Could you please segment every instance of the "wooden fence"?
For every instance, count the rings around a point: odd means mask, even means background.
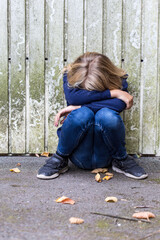
[[[126,127],[126,138],[127,148],[130,153],[152,154],[160,156],[160,99],[159,95],[160,67],[160,29],[160,0],[154,0],[45,0],[0,0],[0,153],[12,154],[13,153],[31,153],[47,151],[54,152],[57,144],[56,130],[53,124],[55,113],[65,105],[62,86],[62,77],[59,73],[64,65],[72,61],[80,54],[87,51],[94,51],[101,52],[109,56],[116,65],[121,66],[129,73],[129,90],[134,96],[134,105],[131,110],[125,112],[123,117]]]

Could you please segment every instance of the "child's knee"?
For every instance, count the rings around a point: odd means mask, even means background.
[[[86,107],[82,107],[78,109],[73,111],[69,114],[69,118],[74,124],[81,125],[90,124],[94,122],[94,115],[93,111]]]
[[[118,129],[121,124],[122,124],[122,120],[120,116],[117,112],[107,108],[104,108],[100,110],[96,113],[95,120],[96,124],[102,126],[102,128],[105,127],[112,129]]]

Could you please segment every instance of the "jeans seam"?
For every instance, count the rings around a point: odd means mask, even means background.
[[[107,139],[110,146],[110,148],[115,149],[110,142],[107,136],[103,130],[102,126],[99,124],[95,124],[96,127],[97,125],[100,129],[103,134],[104,132],[104,134]],[[107,146],[105,139],[104,140],[104,141]]]
[[[86,131],[87,133],[88,128],[94,124],[92,123],[88,124],[87,124],[83,130],[81,127],[81,131],[82,131],[78,139],[77,140],[77,141],[74,148],[77,146],[78,146],[78,144],[82,136]]]
[[[105,133],[101,125],[100,124],[96,124],[94,125],[99,127],[101,131],[104,135],[108,141],[108,142],[107,144],[104,138],[104,141],[106,145],[110,145],[108,146],[110,147],[112,152],[116,151],[115,147],[111,144],[109,139],[107,135]],[[118,160],[125,159],[127,157],[127,153],[126,152],[125,156],[121,157],[116,157],[116,159],[120,159]],[[111,153],[111,156],[112,154],[114,158],[114,154]]]
[[[82,163],[73,155],[75,154],[72,155],[73,157],[78,163],[81,168],[84,169],[84,167]],[[72,161],[72,160],[71,159],[71,161]],[[73,163],[74,163],[74,162],[73,161]]]
[[[88,123],[83,130],[81,127],[81,133],[77,140],[77,141],[74,145],[74,149],[77,147],[80,140],[82,136],[86,131],[87,133],[88,128],[92,126],[94,124],[92,123]],[[58,148],[57,151],[57,152],[61,154],[61,155],[68,156],[71,154],[66,154],[62,153]]]

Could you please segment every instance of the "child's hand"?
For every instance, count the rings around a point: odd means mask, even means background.
[[[60,118],[64,116],[64,117],[63,121],[62,119],[60,123],[62,124],[67,117],[70,112],[77,109],[81,107],[82,106],[75,106],[71,105],[69,106],[65,108],[64,108],[57,113],[55,117],[54,125],[57,127],[59,123],[60,119]]]
[[[126,92],[121,90],[116,89],[114,90],[109,91],[111,92],[111,96],[112,98],[116,98],[120,99],[126,103],[126,109],[130,109],[132,107],[133,103],[133,96]]]

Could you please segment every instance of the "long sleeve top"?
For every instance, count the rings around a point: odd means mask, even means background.
[[[67,73],[64,73],[63,78],[63,85],[65,97],[67,102],[67,106],[72,105],[78,105],[85,106],[91,109],[95,113],[102,108],[106,107],[116,111],[118,112],[122,112],[126,107],[126,103],[121,100],[117,98],[111,98],[110,90],[108,89],[104,91],[89,91],[84,89],[74,88],[69,86],[67,78]],[[122,89],[120,90],[127,91],[128,84],[126,80],[128,78],[123,78],[122,81]]]

